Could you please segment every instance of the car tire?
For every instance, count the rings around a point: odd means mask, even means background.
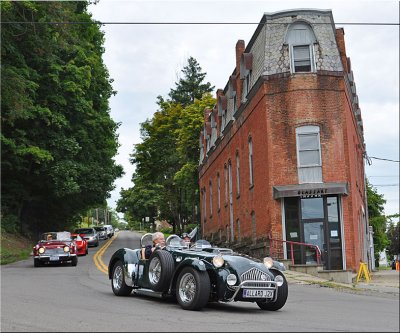
[[[87,246],[85,253],[86,256],[88,253],[88,248]]]
[[[208,302],[210,294],[210,280],[207,271],[199,271],[191,267],[185,267],[180,273],[177,280],[176,289],[176,297],[178,302],[184,310],[199,310],[203,308]]]
[[[131,294],[133,288],[126,285],[125,280],[125,274],[122,261],[118,260],[113,267],[112,272],[111,284],[112,288],[113,291],[116,296],[127,296]]]
[[[159,292],[167,290],[173,275],[174,269],[174,261],[172,256],[169,252],[159,249],[161,250],[155,250],[151,255],[149,259],[149,264],[148,277],[150,285],[152,290]]]
[[[41,261],[38,259],[34,259],[34,267],[41,267],[42,265]]]
[[[274,275],[275,276],[280,275],[283,277],[284,281],[282,286],[278,287],[278,293],[277,300],[274,302],[256,302],[260,309],[265,310],[272,311],[276,311],[282,308],[285,304],[287,300],[288,294],[288,284],[286,279],[283,274],[278,271],[272,270],[271,271]]]
[[[71,264],[73,266],[77,266],[78,261],[78,257],[76,256],[74,257],[72,257]]]

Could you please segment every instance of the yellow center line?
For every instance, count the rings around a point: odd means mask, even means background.
[[[98,269],[102,272],[106,274],[108,274],[108,266],[104,264],[104,263],[102,260],[102,256],[107,248],[108,248],[118,235],[120,233],[118,232],[115,236],[106,242],[96,253],[93,257],[94,264],[95,264]]]

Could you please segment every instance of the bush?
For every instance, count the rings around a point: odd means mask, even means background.
[[[15,234],[18,230],[19,222],[18,218],[14,215],[8,215],[1,218],[1,229],[5,231],[6,232]]]

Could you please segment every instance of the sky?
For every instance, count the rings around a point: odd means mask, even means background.
[[[125,175],[115,181],[115,189],[108,200],[109,207],[115,209],[121,188],[127,189],[133,186],[131,179],[134,168],[129,159],[135,144],[141,142],[140,126],[157,111],[156,98],[160,95],[167,99],[170,89],[174,88],[189,57],[194,57],[207,74],[205,81],[214,85],[215,89],[224,88],[235,66],[235,44],[241,39],[248,43],[264,13],[303,8],[331,9],[336,27],[343,27],[345,32],[346,54],[350,57],[364,126],[364,139],[369,160],[365,163],[366,176],[379,194],[387,201],[384,207],[385,216],[399,213],[399,39],[399,25],[357,25],[348,23],[399,23],[399,2],[386,0],[374,1],[338,1],[290,1],[200,0],[157,1],[145,0],[93,0],[88,9],[94,19],[106,23],[100,28],[105,34],[105,51],[103,59],[113,81],[113,87],[118,93],[110,99],[110,112],[113,119],[121,124],[118,131],[120,147],[115,160],[124,167]],[[138,23],[183,22],[187,23],[202,22],[225,23],[234,22],[247,24],[209,24],[205,25],[185,24],[131,24]]]

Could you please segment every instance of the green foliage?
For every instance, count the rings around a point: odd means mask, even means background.
[[[384,205],[386,201],[383,197],[383,195],[378,194],[376,189],[366,180],[367,190],[368,211],[369,217],[369,223],[373,228],[374,235],[373,233],[374,248],[375,258],[379,258],[379,253],[385,249],[390,243],[387,237],[386,230],[387,223],[387,219],[383,213],[384,211]]]
[[[92,22],[91,16],[86,11],[87,2],[6,2],[2,3],[1,56],[1,89],[2,131],[1,135],[2,201],[2,216],[17,216],[19,223],[19,229],[36,231],[48,229],[56,230],[73,224],[79,214],[91,206],[103,204],[114,186],[113,181],[122,175],[122,167],[113,160],[118,148],[117,130],[119,125],[112,120],[109,113],[108,99],[114,94],[108,72],[102,60],[104,36],[97,24],[49,24],[37,22],[74,21]]]
[[[201,68],[196,59],[189,57],[188,61],[188,65],[183,68],[182,73],[184,74],[184,78],[180,78],[178,83],[175,83],[177,89],[171,89],[169,96],[171,97],[171,101],[175,103],[179,103],[186,106],[195,102],[195,99],[201,99],[204,93],[209,93],[215,88],[209,82],[203,83],[204,78],[205,80],[206,73],[201,73]]]
[[[189,65],[182,71],[186,76],[176,84],[176,89],[171,89],[170,95],[173,99],[165,100],[159,95],[157,103],[159,108],[154,114],[153,118],[141,124],[141,132],[142,142],[136,145],[131,156],[131,161],[136,167],[132,180],[135,187],[125,190],[121,190],[121,198],[118,203],[117,210],[125,213],[125,219],[141,220],[145,215],[154,218],[165,219],[173,225],[173,231],[180,233],[183,229],[185,224],[195,220],[194,208],[199,203],[197,169],[200,154],[199,145],[199,134],[203,125],[204,108],[212,108],[215,104],[215,100],[209,93],[212,89],[211,84],[202,82],[206,74],[201,72],[201,68],[195,59],[189,57]]]
[[[387,252],[389,256],[389,258],[393,258],[396,255],[400,254],[400,244],[399,240],[400,236],[400,223],[398,220],[397,223],[391,222],[389,225],[387,232],[387,236],[390,243],[388,247],[387,248]],[[399,214],[398,214],[387,217],[391,220],[393,218],[397,218],[397,221],[400,216]]]

